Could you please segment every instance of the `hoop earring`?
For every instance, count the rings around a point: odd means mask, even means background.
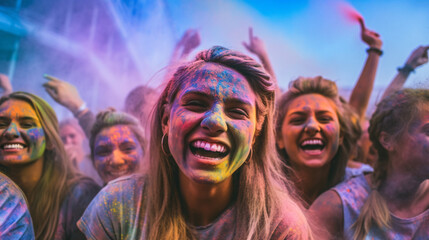
[[[252,148],[250,148],[250,152],[245,162],[243,163],[247,165],[248,165],[250,161],[251,158],[252,160],[253,152]]]
[[[170,152],[168,150],[168,152],[166,151],[164,145],[165,147],[164,140],[167,134],[168,133],[166,133],[162,136],[161,143],[161,147],[162,151],[166,156],[170,156]],[[167,138],[167,150],[168,148],[168,136]]]

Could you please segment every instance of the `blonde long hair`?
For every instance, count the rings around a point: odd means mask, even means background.
[[[161,120],[164,112],[168,112],[170,107],[182,85],[202,66],[207,62],[216,63],[230,68],[242,74],[248,81],[257,97],[256,103],[258,124],[256,140],[252,147],[253,153],[247,164],[240,167],[233,175],[236,197],[237,219],[234,239],[267,239],[278,221],[281,214],[285,214],[290,231],[284,234],[292,235],[296,234],[305,239],[311,239],[311,232],[300,205],[295,200],[292,193],[284,189],[288,187],[291,191],[290,182],[281,174],[282,163],[276,154],[272,119],[273,115],[275,94],[275,87],[269,76],[256,61],[238,52],[229,50],[222,47],[214,47],[198,54],[195,60],[179,68],[167,84],[156,105],[152,123],[152,129],[150,145],[150,171],[148,172],[149,180],[146,194],[147,198],[145,206],[148,221],[147,234],[147,239],[196,239],[193,231],[186,222],[179,193],[178,178],[179,169],[173,158],[164,153],[161,144],[163,136]]]
[[[40,121],[46,137],[46,149],[43,156],[43,172],[41,177],[34,189],[27,197],[29,204],[30,212],[33,222],[36,239],[53,239],[57,228],[61,204],[68,193],[71,187],[78,179],[71,164],[67,159],[63,144],[59,135],[58,121],[55,112],[46,101],[35,95],[24,92],[15,92],[0,98],[0,105],[12,99],[25,101],[31,105]],[[3,166],[1,170],[8,175],[8,169]]]
[[[355,230],[354,239],[363,239],[368,233],[374,224],[381,228],[390,226],[391,216],[385,200],[378,191],[379,186],[383,183],[386,177],[389,162],[388,153],[379,140],[380,134],[384,132],[390,135],[394,139],[399,139],[405,132],[409,130],[410,126],[418,117],[420,112],[423,107],[429,108],[429,90],[425,89],[403,89],[387,97],[380,102],[370,121],[369,131],[370,139],[378,151],[379,157],[375,164],[372,176],[372,189],[367,200],[362,208],[358,218],[351,228]]]

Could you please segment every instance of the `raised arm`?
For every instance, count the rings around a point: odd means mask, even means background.
[[[163,85],[169,80],[174,73],[177,67],[187,60],[187,58],[191,52],[199,46],[201,42],[201,38],[198,30],[194,29],[187,29],[181,38],[176,44],[169,62],[166,74],[164,77]]]
[[[411,72],[412,72],[418,67],[427,63],[428,61],[428,55],[429,45],[425,46],[421,46],[415,49],[408,58],[403,67],[398,68],[398,72],[386,89],[382,95],[382,99],[396,91],[401,89],[405,83]]]
[[[265,45],[263,41],[263,40],[258,37],[253,35],[253,28],[249,26],[249,43],[243,41],[243,44],[246,49],[250,52],[256,55],[259,59],[264,68],[271,76],[276,86],[277,90],[277,95],[280,96],[280,88],[279,90],[277,79],[268,56]]]
[[[191,51],[198,47],[200,45],[201,41],[200,35],[198,30],[192,29],[188,29],[182,36],[180,40],[176,43],[172,56],[170,60],[170,65],[173,64],[179,63],[185,61]]]
[[[382,41],[379,34],[366,28],[363,20],[360,20],[361,30],[361,39],[370,47],[367,49],[368,55],[366,61],[358,80],[352,91],[349,101],[350,104],[359,116],[361,122],[365,119],[365,115],[373,88],[377,69],[380,57],[382,54],[381,48],[382,46]]]
[[[45,83],[44,82],[43,86],[47,92],[55,101],[69,110],[70,110],[79,121],[79,123],[87,136],[89,137],[92,126],[95,121],[95,117],[93,113],[87,108],[86,103],[82,99],[78,91],[75,86],[67,82],[51,76],[45,75],[44,77],[49,81]]]

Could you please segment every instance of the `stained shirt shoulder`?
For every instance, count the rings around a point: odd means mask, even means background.
[[[344,180],[342,181],[346,181],[354,177],[355,177],[369,173],[372,173],[374,170],[371,166],[367,164],[361,163],[361,166],[358,168],[354,168],[346,167],[345,171]]]
[[[60,213],[57,228],[54,239],[63,240],[72,239],[74,240],[85,239],[84,235],[79,231],[76,224],[89,204],[99,191],[101,187],[91,179],[86,177],[82,177],[72,186],[69,192],[64,200],[61,205]]]
[[[352,239],[354,233],[351,228],[352,224],[356,221],[360,213],[360,211],[368,197],[371,190],[370,186],[363,174],[361,174],[346,181],[339,184],[332,189],[337,192],[341,199],[342,204],[343,208],[344,224],[343,228],[344,230],[344,234],[346,239]]]
[[[142,205],[144,200],[144,195],[145,177],[141,175],[132,175],[113,180],[108,183],[97,195],[90,204],[79,221],[78,226],[88,239],[142,239],[144,235],[144,210]]]
[[[6,176],[0,172],[0,239],[8,240],[17,239],[35,239],[33,225],[24,194],[14,182]]]

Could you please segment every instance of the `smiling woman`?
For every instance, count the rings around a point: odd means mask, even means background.
[[[311,233],[299,202],[295,202],[294,193],[286,189],[291,189],[290,184],[279,171],[282,165],[281,161],[276,157],[272,116],[274,108],[274,98],[275,86],[261,66],[252,59],[240,53],[220,47],[214,47],[198,54],[195,60],[179,68],[169,82],[158,100],[153,118],[149,157],[149,167],[147,173],[141,176],[131,176],[110,182],[93,201],[77,225],[89,239],[306,239],[311,239]]]
[[[140,125],[139,121],[132,116],[122,112],[117,112],[112,109],[108,109],[99,113],[91,131],[90,141],[91,157],[95,168],[105,184],[119,177],[129,175],[138,171],[143,161],[145,141],[143,130]]]
[[[96,183],[75,173],[67,157],[59,135],[57,118],[52,108],[42,99],[29,93],[21,92],[15,92],[0,99],[0,170],[10,177],[24,192],[29,202],[30,213],[33,220],[36,239],[84,239],[83,235],[79,232],[75,224],[94,195],[98,192],[99,188]]]
[[[290,168],[285,168],[286,174],[292,177],[300,192],[301,197],[310,205],[320,194],[342,181],[352,145],[351,124],[348,114],[345,109],[344,103],[340,98],[335,82],[319,77],[312,78],[299,78],[291,83],[288,91],[281,96],[277,105],[276,129],[277,151]]]

